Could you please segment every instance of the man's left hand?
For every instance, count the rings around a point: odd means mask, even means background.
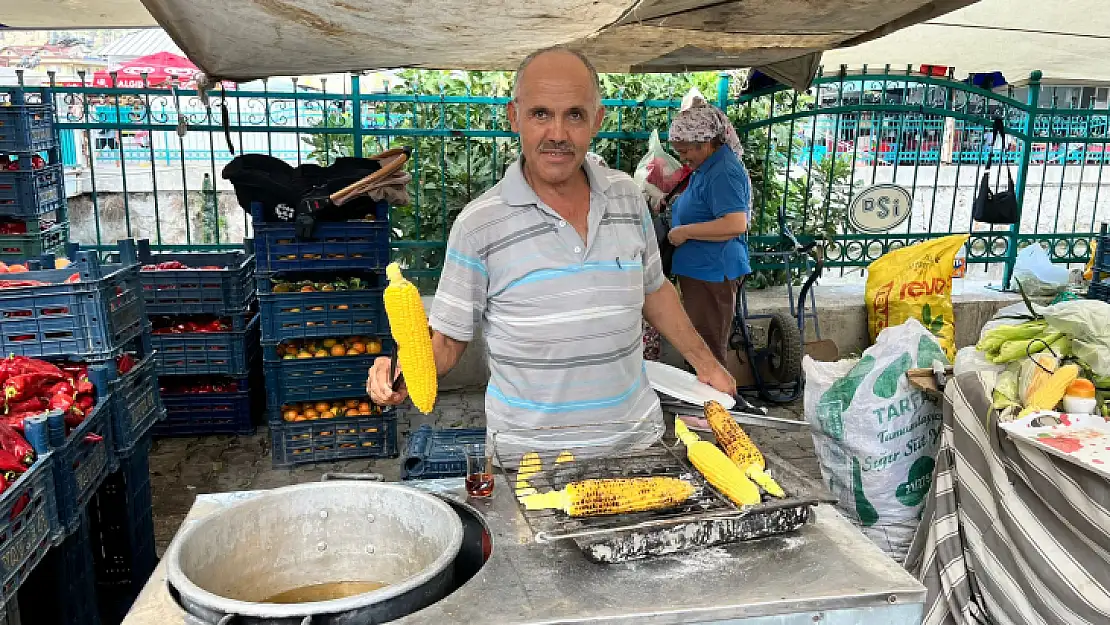
[[[668,239],[672,245],[676,247],[680,246],[689,240],[685,233],[685,226],[679,226],[669,230],[668,235]]]
[[[710,366],[708,370],[697,370],[697,377],[699,381],[710,386],[719,391],[725,393],[730,396],[735,396],[737,387],[735,380],[725,367],[715,360],[714,365]]]

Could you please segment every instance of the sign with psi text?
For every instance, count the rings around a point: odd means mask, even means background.
[[[848,212],[848,221],[852,228],[862,233],[879,233],[889,231],[906,221],[910,215],[912,204],[911,194],[904,188],[893,184],[877,184],[866,189],[854,198]]]

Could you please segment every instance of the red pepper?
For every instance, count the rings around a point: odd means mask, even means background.
[[[47,387],[57,382],[65,380],[65,376],[55,367],[56,373],[37,372],[20,374],[10,378],[3,384],[3,392],[6,405],[36,396]]]
[[[48,410],[48,401],[41,397],[36,396],[29,399],[9,403],[8,408],[8,412],[12,414],[17,413],[25,413],[38,414]]]
[[[42,373],[64,379],[66,377],[61,369],[56,365],[39,359],[19,357],[15,357],[17,360],[17,370],[19,374]]]
[[[34,449],[19,433],[9,426],[0,424],[0,449],[9,452],[21,461],[25,465],[29,467],[34,463],[36,456]]]
[[[130,353],[126,353],[117,358],[117,371],[121,374],[126,374],[132,370],[136,364],[135,359]]]
[[[21,473],[25,472],[27,468],[16,455],[6,449],[0,449],[0,472],[12,472]]]
[[[95,392],[95,387],[87,377],[82,377],[77,380],[75,389],[78,395],[91,394]]]
[[[54,410],[58,410],[64,413],[68,413],[74,406],[76,402],[74,396],[70,395],[58,394],[51,397],[49,403],[49,409]]]
[[[84,436],[83,442],[93,444],[101,442],[104,440],[102,436],[94,433],[89,433]]]
[[[0,416],[0,423],[12,429],[21,434],[24,432],[24,418],[35,416],[35,413],[13,413],[5,416]]]
[[[66,284],[72,284],[81,282],[81,277],[79,273],[74,273],[67,278],[64,282]]]
[[[6,478],[0,473],[0,493],[5,492],[8,488],[10,484]],[[17,514],[13,509],[13,518]]]
[[[76,407],[84,414],[90,413],[95,405],[95,400],[92,396],[86,395],[80,395],[76,401]]]
[[[70,381],[66,380],[57,383],[47,389],[45,394],[49,397],[53,397],[57,395],[65,395],[73,398],[77,393],[76,389]]]

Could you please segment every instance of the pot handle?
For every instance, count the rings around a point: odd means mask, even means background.
[[[227,614],[218,621],[217,625],[231,625],[234,620],[239,615],[233,614]]]
[[[368,481],[379,482],[385,482],[384,476],[379,473],[326,473],[321,477],[321,481],[340,480]]]

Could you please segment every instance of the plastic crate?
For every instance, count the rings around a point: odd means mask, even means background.
[[[383,354],[370,354],[363,356],[348,356],[306,359],[278,359],[275,344],[263,343],[263,365],[267,402],[269,406],[278,407],[288,403],[339,399],[356,396],[365,391],[368,372],[374,360]],[[383,342],[383,352],[388,353],[392,348],[392,341],[386,338]]]
[[[166,411],[166,419],[155,426],[153,433],[157,437],[192,436],[219,434],[248,435],[255,433],[254,416],[262,413],[265,407],[258,385],[261,381],[255,372],[251,375],[233,379],[238,385],[239,391],[226,393],[184,394],[163,394],[162,398]],[[256,398],[252,402],[252,389]]]
[[[358,291],[304,292],[273,294],[259,293],[259,304],[263,319],[262,336],[265,341],[282,341],[292,339],[352,335],[381,336],[389,334],[389,328],[382,297],[384,288],[372,288]]]
[[[152,495],[149,465],[151,438],[147,436],[135,445],[131,454],[121,459],[119,470],[109,475],[90,503],[88,510],[93,556],[101,613],[106,623],[118,623],[126,613],[157,565],[152,509]]]
[[[68,243],[69,227],[68,222],[62,221],[45,230],[15,235],[0,235],[0,261],[10,264],[20,263],[47,253],[58,253]]]
[[[64,189],[64,172],[62,164],[52,164],[37,170],[32,168],[30,155],[19,156],[20,169],[12,171],[8,170],[0,171],[0,215],[10,217],[32,219],[66,207],[66,197]]]
[[[16,596],[17,591],[47,554],[58,537],[57,503],[53,469],[54,455],[49,449],[46,418],[39,417],[25,420],[27,437],[39,454],[37,461],[0,495],[0,602],[5,602]]]
[[[117,354],[122,346],[142,333],[146,324],[141,295],[139,271],[132,241],[120,241],[124,263],[101,263],[94,252],[80,251],[73,255],[73,262],[69,267],[21,273],[18,279],[35,280],[49,283],[45,286],[0,289],[0,353],[34,357],[55,356],[70,356],[93,360],[107,359]],[[81,275],[81,281],[70,284],[64,283],[74,273]],[[42,260],[52,265],[54,257],[47,255]]]
[[[378,202],[376,221],[317,222],[311,239],[298,239],[295,235],[295,225],[291,223],[261,221],[261,205],[251,206],[254,213],[253,227],[258,272],[269,274],[286,271],[357,270],[382,270],[390,261],[390,231],[387,202]]]
[[[248,309],[255,298],[253,243],[247,240],[247,250],[221,253],[151,253],[148,240],[140,240],[138,250],[139,264],[148,265],[177,260],[192,267],[209,266],[225,267],[220,270],[187,269],[179,270],[143,271],[140,273],[147,315],[183,315],[200,314],[235,315]]]
[[[111,365],[89,368],[89,377],[98,391],[97,404],[83,422],[66,435],[64,420],[59,412],[47,416],[51,442],[54,447],[54,473],[57,495],[59,524],[64,535],[68,536],[78,529],[85,508],[108,474],[115,470],[116,460],[114,452],[112,433],[112,399],[108,391],[110,378],[107,371]]]
[[[302,464],[365,458],[393,458],[398,456],[397,421],[399,411],[395,409],[382,415],[346,418],[338,418],[292,423],[280,422],[274,423],[275,410],[271,409],[272,462],[274,467],[287,467]]]
[[[148,352],[132,370],[109,383],[112,405],[112,419],[114,448],[117,455],[126,455],[166,414],[160,394],[156,368],[157,363],[155,355]]]
[[[259,334],[260,318],[256,314],[244,330],[214,333],[152,334],[152,346],[155,351],[158,375],[218,375],[241,376],[249,374],[249,365],[256,357],[259,351]]]
[[[401,463],[401,480],[420,479],[432,479],[456,477],[465,477],[467,468],[462,445],[478,445],[484,449],[486,441],[486,430],[482,428],[433,430],[430,425],[424,424],[409,436],[407,447]]]
[[[51,550],[30,577],[18,595],[21,611],[20,616],[22,623],[38,625],[100,625],[93,552],[90,537],[90,524],[86,514],[82,511],[75,532]]]
[[[49,90],[41,88],[5,87],[0,89],[0,153],[17,153],[42,151],[55,147],[57,143],[55,128],[55,114]]]

